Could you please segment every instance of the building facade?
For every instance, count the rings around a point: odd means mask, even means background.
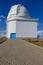
[[[35,19],[32,19],[29,13],[28,13],[26,8],[22,5],[19,4],[17,5],[12,6],[8,14],[7,19],[7,38],[12,38],[10,39],[19,38],[37,38],[37,21],[39,20]]]

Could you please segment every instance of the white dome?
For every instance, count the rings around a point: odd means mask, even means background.
[[[27,11],[25,7],[22,5],[19,4],[17,5],[12,6],[10,12],[9,10],[8,18],[14,16],[18,16],[26,18],[30,18],[30,16]]]

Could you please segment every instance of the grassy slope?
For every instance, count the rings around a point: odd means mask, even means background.
[[[43,47],[43,39],[23,39],[25,40],[32,43],[37,45]]]
[[[0,44],[7,40],[7,38],[3,37],[4,38],[0,38]]]

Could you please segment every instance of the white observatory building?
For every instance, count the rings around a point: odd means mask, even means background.
[[[7,19],[7,38],[15,39],[16,38],[37,38],[37,21],[39,20],[35,19],[31,19],[31,17],[27,11],[27,9],[22,5],[19,4],[17,5],[12,6],[8,14]]]

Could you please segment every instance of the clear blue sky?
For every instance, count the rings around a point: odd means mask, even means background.
[[[34,18],[39,18],[39,23],[43,23],[43,0],[0,0],[0,16],[4,16],[7,17],[9,11],[12,5],[18,4],[22,4],[27,8],[28,12],[30,12],[31,17]],[[5,30],[6,28],[6,24],[1,22],[5,20],[2,20],[0,23],[0,30]],[[41,26],[42,25],[38,26],[39,31],[40,30],[43,30],[43,25]]]

